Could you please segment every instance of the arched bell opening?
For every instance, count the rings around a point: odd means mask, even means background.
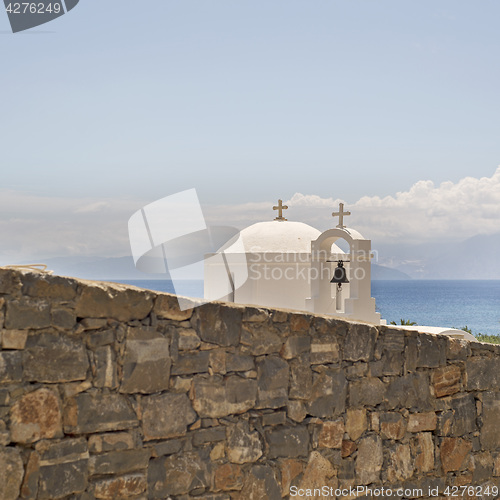
[[[346,239],[332,237],[332,244],[329,240],[330,252],[326,261],[330,263],[329,269],[330,283],[330,295],[333,300],[336,313],[345,313],[345,299],[350,297],[350,281],[351,245]],[[341,252],[338,251],[340,248]]]
[[[315,240],[311,242],[311,266],[312,270],[311,289],[311,296],[308,300],[308,309],[314,312],[348,317],[350,319],[366,321],[379,324],[381,316],[375,312],[375,302],[371,295],[371,274],[370,270],[371,250],[371,243],[355,230],[348,228],[333,228],[324,232]],[[335,268],[339,267],[340,259],[345,270],[348,283],[343,280],[339,291],[339,280],[334,279]],[[332,244],[342,250],[336,254],[331,251]]]

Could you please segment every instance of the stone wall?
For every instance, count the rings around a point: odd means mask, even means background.
[[[312,315],[223,304],[208,304],[181,312],[173,296],[128,287],[4,269],[0,271],[0,498],[79,499],[102,498],[162,498],[203,500],[306,498],[312,491],[293,497],[299,488],[354,488],[368,485],[389,488],[422,489],[422,497],[443,497],[446,486],[500,485],[500,347],[384,327],[376,327]],[[419,493],[394,492],[391,498],[415,498]]]

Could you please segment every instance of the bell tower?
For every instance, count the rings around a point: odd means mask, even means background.
[[[351,214],[343,210],[343,204],[340,204],[339,211],[331,214],[340,218],[338,226],[324,232],[315,240],[311,242],[311,295],[306,301],[307,309],[311,312],[343,317],[347,319],[358,320],[377,324],[381,323],[380,314],[375,311],[375,299],[371,297],[371,241],[364,238],[358,231],[343,226],[343,217]],[[344,254],[332,254],[332,246],[338,240],[343,240],[349,244],[349,251]]]

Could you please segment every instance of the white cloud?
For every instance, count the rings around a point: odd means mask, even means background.
[[[109,257],[130,254],[127,227],[128,219],[137,210],[153,200],[49,198],[21,192],[0,190],[0,264],[42,259],[46,257],[76,255]],[[445,182],[437,186],[432,181],[419,181],[408,190],[385,197],[363,197],[354,203],[344,205],[353,214],[345,219],[347,224],[357,229],[376,244],[437,242],[462,240],[477,234],[491,234],[500,232],[500,166],[491,177],[476,178],[468,177],[456,182]],[[290,199],[283,202],[290,207],[284,214],[290,220],[298,220],[324,230],[337,224],[330,214],[338,209],[338,203],[344,200],[297,193]],[[232,205],[214,205],[202,207],[208,224],[232,225],[241,229],[250,224],[264,220],[272,220],[277,214],[271,209],[275,201]]]
[[[500,166],[491,177],[476,178],[467,177],[455,183],[447,181],[437,186],[430,180],[423,180],[416,183],[408,190],[386,197],[366,196],[351,204],[342,199],[322,198],[316,195],[294,194],[291,199],[283,202],[290,207],[284,214],[291,220],[297,220],[308,223],[322,230],[336,225],[338,219],[333,219],[331,213],[338,210],[339,202],[345,202],[345,210],[349,210],[352,215],[344,219],[346,224],[358,230],[368,238],[386,243],[419,243],[431,241],[457,241],[479,234],[491,234],[500,232]],[[269,202],[257,204],[245,204],[229,207],[224,206],[210,207],[206,212],[211,223],[230,223],[240,227],[261,220],[271,220],[275,215]]]

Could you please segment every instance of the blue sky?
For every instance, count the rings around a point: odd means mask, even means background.
[[[24,33],[10,34],[7,15],[0,13],[0,55],[2,63],[0,123],[2,190],[9,193],[10,223],[21,212],[37,216],[40,197],[52,200],[81,200],[81,206],[130,206],[130,215],[141,204],[185,189],[196,188],[203,204],[226,207],[291,199],[297,193],[354,204],[364,197],[394,197],[422,181],[459,183],[464,177],[491,178],[500,162],[500,103],[498,92],[500,77],[500,4],[494,0],[475,2],[459,0],[318,0],[314,2],[303,0],[152,0],[148,2],[125,0],[82,0],[75,9],[55,21]],[[67,216],[65,227],[77,226],[79,218]],[[22,200],[23,208],[17,207],[14,200]]]

